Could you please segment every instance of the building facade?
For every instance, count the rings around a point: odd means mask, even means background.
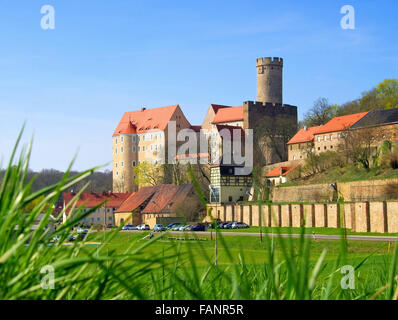
[[[134,167],[144,161],[154,165],[168,163],[168,131],[170,126],[174,126],[177,134],[180,130],[192,127],[178,105],[150,109],[142,108],[140,111],[126,112],[119,123],[113,135],[113,192],[132,192],[137,190],[135,183]]]
[[[82,219],[79,223],[87,226],[100,225],[110,227],[115,225],[114,213],[130,195],[130,193],[114,193],[110,192],[96,193],[82,193],[78,199],[74,200],[78,193],[70,192],[64,192],[64,201],[63,205],[66,209],[62,219],[64,223],[69,216],[71,207],[70,206],[74,204],[77,208],[80,206],[83,214],[91,210],[95,210]]]

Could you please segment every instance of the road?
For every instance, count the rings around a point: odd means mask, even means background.
[[[375,236],[353,235],[347,235],[347,240],[360,241],[368,241],[389,242],[393,242],[398,241],[398,237],[390,236]],[[340,240],[342,236],[338,235],[334,235],[314,234],[316,235],[309,234],[304,235],[308,238],[311,238],[315,240]],[[219,232],[224,236],[249,236],[260,237],[260,233],[246,232]],[[281,234],[281,236],[285,238],[290,237],[295,238],[299,238],[301,234]],[[212,233],[208,231],[204,232],[193,232],[194,234],[199,235],[209,235]],[[187,232],[170,231],[169,234],[186,234]],[[266,234],[270,237],[277,237],[279,234],[271,233]],[[135,231],[124,230],[120,232],[143,232],[141,231]],[[265,236],[264,232],[262,236]]]

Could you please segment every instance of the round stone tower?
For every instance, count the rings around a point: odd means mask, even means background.
[[[257,101],[265,103],[271,103],[282,104],[282,82],[283,60],[282,58],[275,58],[268,57],[264,58],[258,58],[256,63],[257,69]]]

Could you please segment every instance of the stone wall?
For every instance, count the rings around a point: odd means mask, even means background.
[[[398,200],[398,179],[384,179],[382,180],[372,180],[337,183],[339,194],[343,196],[346,201],[373,201]],[[280,186],[271,188],[271,200],[274,202],[319,202],[336,200],[337,196],[336,192],[330,187],[330,184],[314,184],[310,185],[305,185],[288,187]]]
[[[343,226],[355,232],[398,233],[398,201],[383,201],[363,202],[359,201],[341,204],[333,203],[299,203],[266,204],[260,205],[256,204],[236,205],[221,205],[210,204],[213,213],[219,213],[213,217],[225,221],[237,221],[246,223],[252,226],[283,227],[316,227],[338,228]]]
[[[271,189],[271,198],[273,202],[293,202],[328,201],[332,201],[335,196],[335,192],[330,188],[329,184],[320,184],[316,185],[308,185],[288,187],[275,187]]]

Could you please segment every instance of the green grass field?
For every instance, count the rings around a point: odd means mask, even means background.
[[[217,234],[217,256],[215,239],[202,233],[158,234],[152,239],[143,239],[146,233],[131,233],[119,232],[122,227],[105,232],[92,232],[82,241],[75,241],[66,246],[73,227],[98,208],[85,211],[75,206],[79,192],[57,217],[52,217],[53,207],[63,192],[92,174],[95,169],[91,169],[71,177],[69,168],[60,182],[36,192],[31,191],[32,181],[26,181],[29,166],[30,148],[22,149],[20,157],[16,159],[17,142],[0,184],[0,300],[28,299],[39,300],[59,300],[176,299],[230,300],[239,299],[281,300],[304,299],[312,300],[347,299],[398,299],[398,245],[379,242],[343,241],[319,241],[303,235],[313,230],[295,229],[289,231],[301,234],[300,238],[263,237],[263,242],[256,236]],[[53,222],[60,221],[65,210],[70,210],[69,218],[52,233],[48,227]],[[199,196],[204,199],[193,177],[192,179]],[[350,274],[345,274],[345,266],[351,266]],[[99,242],[99,245],[90,245],[86,242]],[[51,242],[55,235],[60,241]],[[344,276],[352,275],[349,282]],[[351,284],[350,288],[344,288],[346,283]]]

